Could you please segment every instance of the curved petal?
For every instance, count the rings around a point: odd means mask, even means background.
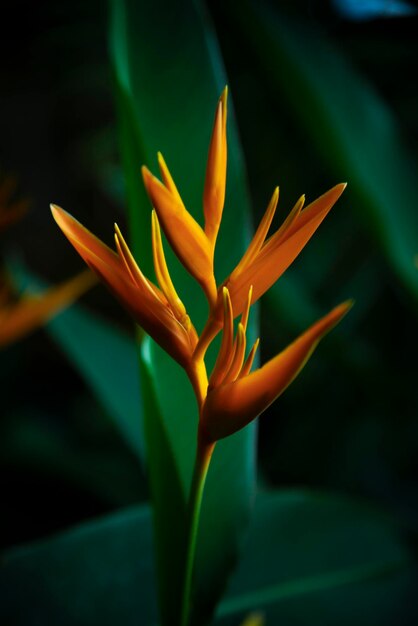
[[[245,377],[213,389],[209,393],[202,413],[201,424],[202,431],[208,440],[212,442],[230,435],[244,427],[261,413],[282,393],[298,374],[307,361],[322,337],[337,324],[352,306],[352,301],[347,301],[334,309],[314,324],[283,351],[259,369]]]
[[[54,218],[66,236],[86,263],[100,278],[130,313],[138,324],[177,361],[184,366],[189,362],[192,349],[187,331],[176,319],[170,310],[151,289],[143,289],[135,282],[118,255],[105,245],[79,222],[64,210],[52,204],[51,208]]]
[[[117,254],[94,235],[77,220],[65,210],[54,204],[50,205],[52,214],[56,222],[64,234],[87,264],[90,257],[99,257],[108,268],[107,275],[108,273],[110,280],[113,275],[123,276],[125,272]]]

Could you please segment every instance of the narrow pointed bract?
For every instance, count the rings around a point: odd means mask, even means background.
[[[205,220],[205,232],[213,248],[214,248],[220,225],[224,206],[226,185],[227,155],[226,125],[227,115],[227,88],[226,86],[220,98],[216,110],[214,126],[210,143],[209,150],[203,201]]]

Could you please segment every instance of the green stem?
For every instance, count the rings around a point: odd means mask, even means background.
[[[212,454],[215,444],[207,444],[199,441],[198,445],[195,465],[188,506],[188,520],[186,557],[184,579],[181,614],[181,626],[188,626],[190,617],[191,603],[192,582],[197,540],[199,522],[203,493],[207,474]]]

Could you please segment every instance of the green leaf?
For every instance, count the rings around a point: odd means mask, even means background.
[[[406,288],[417,298],[418,292],[418,273],[414,264],[418,235],[418,218],[414,207],[418,191],[415,172],[416,166],[403,143],[400,131],[392,114],[369,83],[350,66],[341,53],[316,27],[313,22],[303,23],[288,19],[276,10],[269,10],[257,3],[246,3],[245,8],[238,15],[246,40],[252,47],[281,101],[285,99],[289,111],[300,123],[329,169],[339,178],[349,182],[350,204],[358,211],[361,218],[380,243],[389,261]]]
[[[186,501],[177,467],[157,397],[153,365],[150,355],[151,340],[146,338],[141,349],[141,374],[144,392],[145,435],[148,453],[147,460],[150,488],[153,498],[153,515],[155,534],[157,538],[155,549],[160,607],[160,612],[164,619],[170,620],[178,608],[182,590],[182,559],[185,549]],[[173,571],[166,566],[168,554],[171,560]]]
[[[157,624],[150,509],[146,506],[134,507],[72,529],[49,540],[11,550],[2,555],[0,574],[0,623],[16,626],[38,626],[45,623],[54,626],[113,626],[118,623],[127,626],[153,626]]]
[[[354,623],[365,626],[404,623],[409,614],[405,607],[408,597],[412,600],[415,580],[409,555],[403,546],[393,520],[367,506],[344,497],[311,492],[290,490],[263,494],[258,496],[243,557],[231,582],[227,595],[218,608],[219,624],[238,624],[240,616],[251,610],[261,610],[265,615],[267,624],[310,626],[314,624],[329,625],[339,624],[348,626]]]
[[[46,330],[63,351],[100,401],[127,444],[143,465],[144,461],[144,443],[142,405],[137,354],[134,339],[129,337],[107,322],[76,304],[47,323]]]
[[[206,159],[216,103],[226,81],[217,45],[207,17],[196,2],[182,0],[174,5],[166,0],[149,3],[115,0],[111,5],[110,34],[110,51],[116,82],[116,97],[130,211],[131,233],[134,249],[140,251],[139,263],[148,272],[151,265],[148,243],[143,242],[150,232],[150,204],[142,201],[144,194],[137,159],[142,158],[151,169],[156,172],[156,153],[162,150],[188,210],[202,222],[202,201]],[[238,554],[240,535],[246,525],[255,479],[255,430],[250,428],[218,446],[209,473],[199,536],[196,587],[196,603],[200,612],[200,623],[204,623],[203,612],[209,613]],[[168,456],[175,464],[175,474],[152,476],[158,467],[150,467],[150,483],[160,487],[153,494],[156,516],[157,543],[169,534],[174,504],[172,481],[179,479],[182,495],[178,494],[178,510],[182,511],[189,490],[196,446],[197,419],[196,402],[185,373],[152,342],[147,349],[146,367],[155,387],[155,401],[159,406],[145,419],[161,421],[148,441],[148,459]],[[228,138],[229,146],[228,180],[226,204],[216,257],[217,274],[221,281],[231,271],[243,251],[247,238],[248,202],[243,164],[234,123],[233,108],[229,106]],[[202,329],[207,313],[206,302],[198,288],[168,250],[168,262],[174,283],[198,330]],[[183,539],[172,530],[172,549],[166,553],[161,566],[174,585],[178,584],[177,546]],[[162,595],[163,624],[172,623],[176,608]],[[255,333],[255,321],[253,316],[251,333]],[[174,17],[177,27],[172,28]]]
[[[309,626],[359,625],[364,626],[386,626],[415,623],[418,616],[415,602],[416,578],[411,569],[409,556],[401,542],[399,529],[393,520],[365,505],[343,496],[305,491],[285,490],[258,495],[241,562],[231,581],[227,595],[219,606],[216,623],[220,625],[237,625],[247,612],[260,609],[266,616],[266,624]],[[36,626],[47,623],[53,626],[113,626],[117,623],[126,626],[153,626],[157,625],[150,509],[140,505],[80,526],[46,541],[10,550],[2,555],[0,573],[0,623],[15,626]]]

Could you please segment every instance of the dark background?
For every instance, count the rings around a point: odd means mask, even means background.
[[[300,379],[260,421],[259,456],[260,480],[268,484],[323,487],[363,498],[399,517],[414,547],[418,525],[417,322],[417,296],[404,284],[379,236],[379,223],[368,216],[350,190],[350,170],[345,175],[349,185],[335,212],[289,273],[292,283],[283,282],[261,305],[262,361],[270,357],[314,320],[316,311],[324,312],[348,297],[356,298],[356,307],[340,328],[321,346]],[[18,258],[50,283],[57,283],[82,269],[79,261],[51,220],[48,204],[55,201],[75,214],[81,209],[98,234],[110,242],[109,220],[124,223],[123,184],[117,147],[112,82],[107,53],[105,2],[41,2],[29,10],[24,2],[9,6],[1,40],[0,167],[4,175],[17,174],[20,195],[30,199],[30,210],[25,218],[2,235],[2,259]],[[30,540],[147,497],[144,476],[103,409],[46,332],[40,330],[0,353],[1,405],[0,435],[3,547]],[[282,207],[288,207],[305,191],[311,199],[340,180],[321,156],[293,109],[280,93],[267,65],[263,65],[248,42],[245,12],[236,20],[230,3],[213,2],[207,7],[222,49],[245,158],[256,224],[275,185],[280,182]],[[418,68],[417,17],[379,15],[359,21],[328,2],[270,2],[271,7],[310,29],[314,29],[341,54],[391,112],[414,178],[418,148]],[[130,332],[130,322],[101,286],[82,299],[83,303]],[[412,216],[410,236],[418,242],[416,207],[403,207],[401,194],[396,210],[401,221]],[[318,124],[313,108],[311,125]]]

